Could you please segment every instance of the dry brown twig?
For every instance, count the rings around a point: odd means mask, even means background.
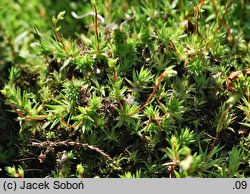
[[[58,141],[54,142],[50,141],[45,141],[43,142],[31,142],[31,145],[36,147],[43,148],[47,148],[47,150],[52,150],[56,147],[65,146],[69,146],[86,147],[101,154],[103,156],[109,160],[112,161],[112,159],[109,155],[99,148],[95,146],[78,142],[70,141]]]

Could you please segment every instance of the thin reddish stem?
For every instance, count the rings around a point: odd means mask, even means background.
[[[139,108],[137,112],[142,110],[143,109],[147,106],[157,90],[164,76],[165,72],[164,70],[159,77],[158,80],[158,81],[154,88],[152,93],[150,95],[145,103]]]
[[[22,118],[24,118],[26,120],[44,120],[45,118],[52,117],[50,116],[41,115],[40,117],[32,118],[30,116],[26,116],[19,111],[18,110],[17,108],[12,105],[9,101],[8,97],[5,97],[7,102],[8,102],[10,106],[16,113],[16,114]]]
[[[229,8],[233,2],[233,0],[230,0],[229,4],[227,6],[225,11],[222,16],[219,20],[218,26],[217,27],[215,31],[216,32],[220,29],[222,22],[225,16],[229,9]]]
[[[99,54],[100,48],[99,40],[98,25],[98,14],[96,5],[94,3],[93,8],[94,6],[95,18],[95,30],[97,42],[98,46],[97,44],[97,50]]]
[[[69,128],[76,128],[74,129],[80,128],[78,127],[82,124],[82,120],[77,126],[74,126],[70,124],[68,124],[62,117],[61,119],[62,123]]]

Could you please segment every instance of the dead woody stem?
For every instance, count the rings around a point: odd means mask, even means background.
[[[54,142],[50,141],[47,141],[43,142],[32,142],[31,145],[36,147],[45,148],[45,147],[50,150],[51,150],[55,147],[65,146],[82,147],[86,147],[101,154],[103,156],[109,160],[112,161],[112,158],[102,150],[97,147],[96,147],[92,145],[82,143],[71,141],[60,141]]]

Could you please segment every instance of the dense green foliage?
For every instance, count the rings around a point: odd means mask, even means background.
[[[248,0],[208,1],[170,0],[97,1],[43,0],[2,0],[0,4],[0,126],[0,176],[25,177],[153,177],[250,177],[250,92],[250,4]]]

